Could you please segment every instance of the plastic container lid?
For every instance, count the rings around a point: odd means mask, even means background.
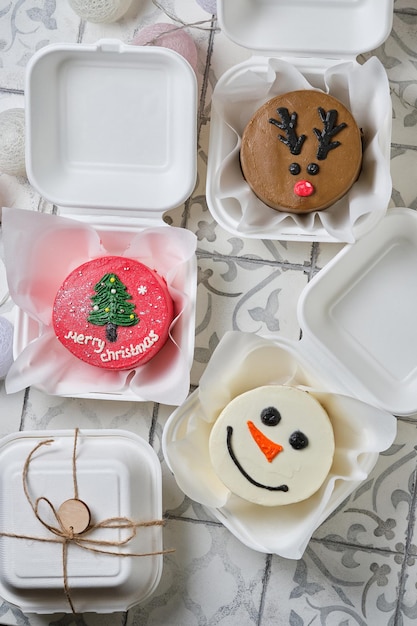
[[[411,415],[417,413],[417,296],[416,283],[417,261],[417,213],[410,209],[397,208],[388,210],[387,214],[373,230],[354,244],[346,246],[311,280],[299,299],[298,315],[303,334],[299,347],[312,363],[329,379],[337,379],[339,387],[365,401],[397,415]]]
[[[0,532],[25,535],[32,538],[0,537],[0,595],[27,613],[71,612],[64,590],[62,544],[37,540],[37,538],[58,539],[37,518],[25,496],[22,479],[25,462],[39,442],[43,445],[32,455],[27,476],[27,484],[32,502],[42,497],[48,498],[57,511],[65,500],[74,498],[72,457],[74,449],[75,431],[29,431],[6,436],[0,442],[0,499],[1,505]],[[162,515],[161,470],[157,455],[148,443],[135,434],[121,430],[84,430],[79,432],[76,449],[76,478],[80,500],[86,504],[91,514],[91,524],[97,524],[109,518],[124,517],[137,522],[160,520]],[[85,547],[69,543],[67,559],[68,589],[76,612],[108,613],[127,610],[131,606],[144,600],[153,592],[159,582],[162,571],[162,554],[139,557],[118,558],[119,553],[153,553],[162,551],[162,530],[160,524],[144,528],[138,528],[136,536],[123,547],[110,547],[99,544],[96,548],[115,552],[116,556],[91,552]],[[96,529],[80,537],[102,541],[119,541],[126,537],[126,531],[117,529]],[[39,503],[39,512],[55,526],[59,524],[43,501]],[[47,446],[45,441],[53,439]]]
[[[260,52],[275,51],[292,56],[308,56],[340,58],[351,57],[376,48],[388,37],[392,26],[393,10],[393,0],[303,0],[281,0],[277,1],[253,0],[218,0],[217,12],[222,31],[234,42],[244,47]]]
[[[31,58],[27,70],[26,91],[26,157],[28,178],[34,187],[48,200],[60,206],[96,209],[99,213],[104,210],[123,209],[161,218],[163,211],[179,205],[190,195],[196,179],[196,77],[190,65],[182,56],[167,48],[125,45],[112,40],[102,40],[93,45],[51,45],[43,48]]]

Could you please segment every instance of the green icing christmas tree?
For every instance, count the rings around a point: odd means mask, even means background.
[[[106,337],[108,341],[113,342],[117,341],[117,326],[132,326],[138,323],[139,319],[134,311],[135,306],[131,301],[132,297],[127,291],[126,287],[115,273],[107,273],[95,286],[95,295],[91,296],[92,305],[92,309],[87,320],[92,324],[100,326],[106,325]]]

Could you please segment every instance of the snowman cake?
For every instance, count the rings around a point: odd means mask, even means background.
[[[122,370],[130,369],[144,364],[154,357],[166,343],[174,313],[174,306],[167,286],[163,278],[155,271],[137,261],[123,257],[113,256],[105,256],[89,261],[73,270],[67,277],[57,292],[54,303],[52,321],[56,337],[74,356],[91,365],[105,369]]]
[[[362,134],[351,112],[336,98],[321,91],[305,89],[281,94],[269,100],[258,109],[248,123],[243,132],[240,153],[240,161],[244,178],[256,196],[272,209],[299,214],[322,210],[333,204],[346,194],[358,178],[362,163]]]
[[[318,401],[307,391],[287,386],[267,385],[246,392],[234,398],[221,412],[212,429],[209,441],[209,452],[212,465],[218,477],[232,493],[250,502],[265,506],[273,506],[291,504],[307,499],[317,491],[324,482],[332,466],[335,447],[333,429],[327,413]]]

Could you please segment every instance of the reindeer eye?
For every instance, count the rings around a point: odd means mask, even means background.
[[[293,175],[297,175],[300,173],[301,169],[300,165],[299,164],[294,162],[295,163],[291,163],[289,167],[289,172]]]
[[[307,167],[307,171],[310,175],[314,175],[318,174],[319,170],[320,169],[318,164],[314,163],[310,163]]]

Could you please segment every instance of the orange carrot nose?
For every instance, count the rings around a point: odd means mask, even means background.
[[[255,425],[252,421],[248,421],[247,424],[250,432],[254,440],[269,462],[270,462],[284,449],[281,445],[274,442],[266,437]]]

